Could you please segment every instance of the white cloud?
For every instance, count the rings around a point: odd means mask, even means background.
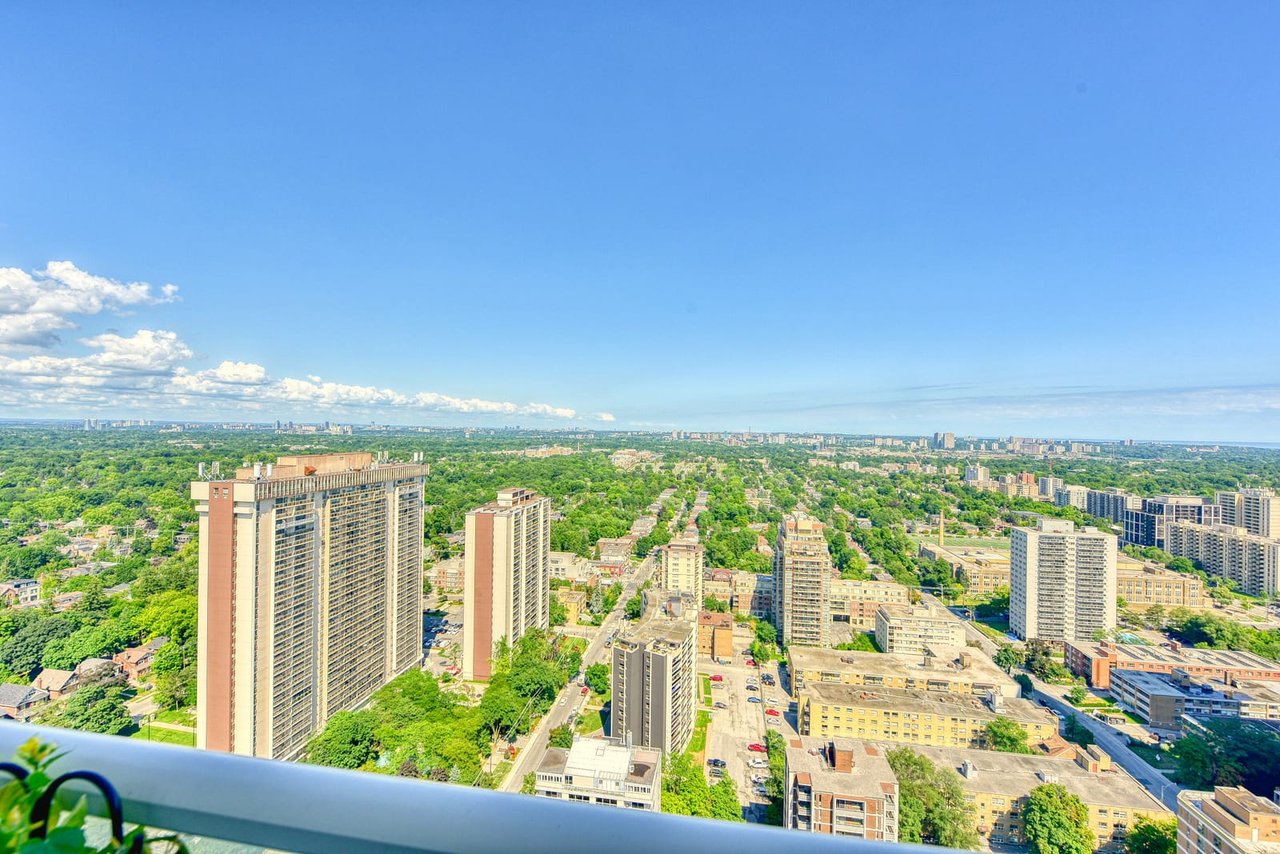
[[[172,332],[161,330],[140,330],[128,338],[111,332],[89,338],[81,342],[100,351],[89,358],[95,364],[102,367],[147,373],[170,373],[181,363],[190,359],[194,355],[191,349]]]
[[[613,422],[617,420],[613,414],[606,412],[598,412],[600,413],[595,413],[594,418],[599,421],[606,422]]]
[[[170,284],[156,289],[146,283],[123,283],[90,274],[65,261],[49,263],[44,270],[28,272],[15,268],[0,268],[0,404],[31,409],[110,407],[149,411],[199,408],[207,412],[210,400],[218,400],[220,410],[270,411],[271,407],[324,414],[336,407],[363,410],[395,409],[493,416],[524,416],[549,419],[578,420],[576,409],[539,402],[521,403],[452,396],[434,392],[403,392],[383,387],[325,381],[319,376],[272,378],[264,366],[247,361],[223,360],[214,368],[195,371],[188,365],[196,354],[174,331],[142,329],[128,335],[110,331],[78,340],[87,352],[72,354],[50,352],[62,343],[58,333],[78,326],[73,318],[175,301],[178,288]],[[597,412],[592,418],[612,422],[613,415]]]
[[[120,312],[130,307],[171,302],[177,299],[177,287],[168,283],[155,290],[150,284],[141,282],[125,283],[86,273],[68,261],[53,261],[42,270],[29,272],[16,268],[0,268],[0,349],[48,349],[60,343],[60,332],[78,327],[72,317],[97,315],[105,311]]]

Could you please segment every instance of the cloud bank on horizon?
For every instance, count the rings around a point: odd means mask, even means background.
[[[0,266],[0,405],[47,411],[108,405],[149,410],[187,410],[199,404],[222,403],[253,410],[282,405],[319,413],[334,410],[400,410],[611,423],[616,418],[609,412],[580,413],[573,408],[538,402],[520,403],[453,396],[432,392],[407,393],[388,388],[326,381],[317,376],[274,378],[263,365],[226,358],[212,369],[192,370],[196,354],[174,331],[141,328],[130,334],[108,332],[76,339],[85,352],[68,353],[63,337],[79,328],[78,319],[103,314],[123,315],[136,308],[178,301],[178,286],[168,283],[157,288],[146,282],[121,282],[87,273],[68,261],[53,261],[37,272]]]

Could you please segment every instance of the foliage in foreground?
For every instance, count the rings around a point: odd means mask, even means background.
[[[974,827],[974,810],[965,800],[960,777],[951,769],[937,767],[929,760],[907,747],[900,747],[887,751],[886,757],[899,782],[899,839],[903,842],[922,842],[954,848],[975,849],[980,841]]]
[[[1023,812],[1024,835],[1036,854],[1092,854],[1095,846],[1095,838],[1088,821],[1088,810],[1079,797],[1069,792],[1061,784],[1043,784],[1030,791]]]
[[[1161,819],[1152,819],[1141,815],[1129,832],[1125,841],[1127,854],[1176,854],[1177,821],[1175,818]]]
[[[735,784],[727,777],[721,779],[714,785],[708,785],[703,769],[695,764],[692,752],[688,752],[668,759],[663,778],[661,801],[663,813],[711,818],[729,821],[744,821]]]
[[[512,648],[500,643],[491,680],[478,705],[469,706],[463,696],[443,690],[435,677],[416,669],[399,676],[375,693],[368,710],[336,713],[305,749],[311,763],[469,784],[494,785],[497,781],[484,770],[483,759],[490,755],[492,743],[499,738],[512,738],[530,729],[536,717],[546,711],[554,697],[581,664],[581,653],[574,647],[543,632],[531,632]]]

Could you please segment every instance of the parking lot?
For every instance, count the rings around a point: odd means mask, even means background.
[[[706,757],[720,759],[727,763],[723,773],[737,784],[740,801],[748,806],[748,818],[756,820],[762,817],[768,798],[758,792],[752,776],[768,777],[767,754],[750,751],[748,745],[754,743],[764,744],[767,729],[775,729],[787,739],[795,735],[794,715],[790,710],[790,701],[778,677],[776,662],[757,668],[746,665],[743,652],[750,644],[749,632],[735,630],[735,656],[733,665],[720,665],[703,658],[699,668],[702,672],[722,676],[722,681],[712,681],[712,702],[723,703],[725,708],[714,709],[709,733]],[[777,683],[771,687],[762,682],[767,673]],[[708,779],[714,783],[717,777],[708,766]],[[749,680],[755,680],[758,690],[748,688]],[[778,716],[767,714],[768,709],[777,710]],[[754,760],[762,767],[752,768],[749,764]]]
[[[443,617],[423,614],[423,631],[425,664],[423,669],[437,676],[444,672],[446,667],[452,667],[460,664],[462,640],[461,636],[462,606],[458,605],[448,608]]]

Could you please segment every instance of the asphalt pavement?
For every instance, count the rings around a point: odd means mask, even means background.
[[[532,732],[517,741],[519,752],[501,787],[504,791],[519,791],[526,775],[536,770],[545,755],[551,730],[565,723],[571,713],[582,710],[585,698],[582,694],[580,686],[571,681],[557,696],[550,710],[539,722]],[[605,641],[623,621],[622,613],[626,603],[651,575],[654,567],[654,559],[650,555],[634,571],[626,583],[614,609],[603,622],[594,639],[590,641],[583,657],[583,669],[594,663],[609,660],[612,651],[604,646]]]

